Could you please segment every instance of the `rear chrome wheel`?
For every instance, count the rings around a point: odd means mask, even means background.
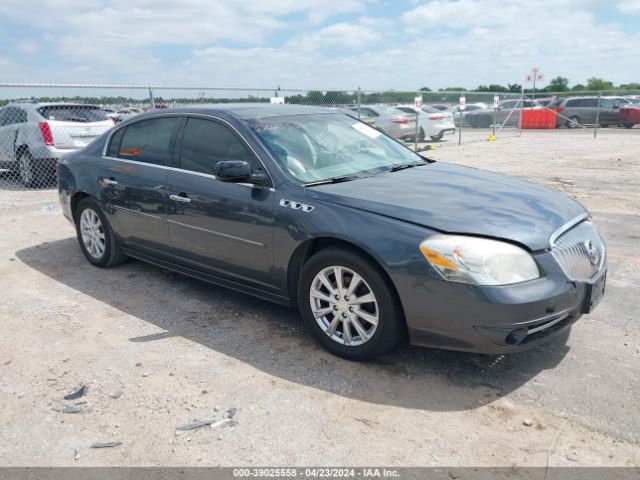
[[[379,320],[379,311],[377,299],[370,286],[360,275],[350,268],[335,265],[325,268],[316,275],[312,282],[309,297],[312,312],[319,326],[328,337],[339,344],[350,346],[357,346],[365,343],[374,336]]]
[[[127,257],[121,250],[119,241],[114,234],[106,216],[101,209],[100,204],[91,197],[87,197],[80,201],[77,208],[74,212],[74,216],[76,223],[77,237],[82,251],[89,262],[98,267],[110,267],[126,261]]]
[[[96,260],[100,260],[104,255],[106,247],[106,238],[104,228],[98,215],[92,208],[87,208],[82,211],[80,218],[80,229],[82,242],[88,253]]]

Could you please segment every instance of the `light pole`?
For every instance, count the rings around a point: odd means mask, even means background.
[[[536,81],[542,81],[544,78],[543,74],[541,73],[539,68],[537,67],[533,67],[530,72],[526,77],[526,81],[529,82],[533,82],[533,92],[532,99],[536,98],[535,97],[536,87]]]

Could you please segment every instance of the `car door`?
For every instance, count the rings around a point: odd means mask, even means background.
[[[599,124],[607,126],[610,125],[616,125],[618,122],[618,113],[619,107],[617,103],[610,99],[602,98],[600,101]]]
[[[167,189],[169,195],[168,222],[171,241],[176,262],[219,277],[264,289],[276,291],[270,280],[273,274],[272,241],[274,192],[273,188],[218,181],[213,174],[215,163],[225,160],[244,160],[250,162],[254,170],[265,170],[249,146],[232,127],[221,120],[204,117],[189,117],[182,135],[178,167],[169,173]]]
[[[142,253],[162,258],[172,258],[170,245],[166,211],[167,203],[166,184],[180,123],[184,120],[181,116],[172,115],[148,118],[128,125],[115,131],[111,137],[100,173],[99,180],[104,205],[114,229],[126,246]]]
[[[596,114],[598,107],[598,99],[594,97],[595,98],[586,98],[581,100],[578,110],[580,110],[579,117],[583,125],[594,125],[596,120]]]

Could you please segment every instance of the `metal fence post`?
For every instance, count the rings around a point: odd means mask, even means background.
[[[522,133],[523,116],[524,104],[524,86],[523,86],[521,95],[520,104],[520,111],[518,123],[519,135],[523,134]]]
[[[358,119],[360,119],[360,115],[361,99],[361,87],[358,87],[357,94],[357,115]]]
[[[598,91],[598,102],[597,106],[595,122],[594,135],[594,139],[596,138],[598,129],[600,112],[601,104],[601,91]]]
[[[419,124],[419,114],[420,110],[416,107],[416,124],[414,142],[414,151],[417,152],[418,150],[418,144]],[[415,104],[415,99],[414,101],[414,106]]]
[[[149,84],[149,93],[150,109],[154,109],[155,107],[155,102],[152,88]]]
[[[458,146],[462,145],[461,144],[462,133],[463,117],[463,112],[459,104],[459,119],[460,125],[458,133]]]

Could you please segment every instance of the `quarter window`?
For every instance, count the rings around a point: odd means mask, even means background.
[[[117,157],[124,159],[134,160],[142,162],[160,165],[169,165],[171,162],[173,147],[172,139],[176,128],[179,123],[179,117],[170,117],[156,118],[137,122],[126,127],[119,147]],[[114,143],[112,139],[110,151]]]
[[[251,154],[235,134],[225,126],[213,121],[194,118],[190,118],[187,122],[182,143],[181,158],[181,168],[199,173],[213,174],[215,164],[220,161],[231,160],[242,160],[254,164]]]

